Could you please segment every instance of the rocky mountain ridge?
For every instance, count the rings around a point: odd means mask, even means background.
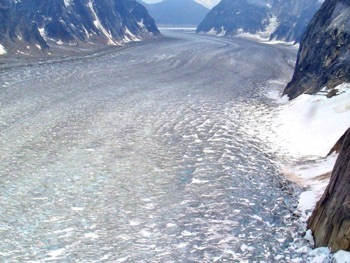
[[[291,81],[284,90],[284,95],[288,95],[291,100],[304,93],[310,94],[314,94],[326,87],[330,97],[337,92],[333,90],[336,86],[344,82],[350,82],[350,2],[345,0],[326,0],[320,9],[310,23],[301,41],[294,74]]]
[[[347,0],[325,0],[325,1],[308,26],[302,38],[299,50],[294,74],[292,79],[283,92],[292,100],[302,94],[317,94],[317,96],[325,95],[329,98],[338,95],[337,86],[344,83],[350,83],[350,2]],[[349,186],[350,182],[350,129],[348,129],[340,138],[329,152],[339,152],[335,165],[332,171],[330,181],[323,195],[317,204],[311,216],[308,221],[308,228],[312,230],[316,247],[325,247],[329,248],[334,252],[341,250],[350,250],[350,190]],[[338,113],[349,111],[348,107],[348,103],[341,105],[334,105],[333,110]],[[325,127],[325,129],[336,129],[336,123],[331,127]],[[349,123],[348,119],[344,119],[344,124]],[[315,113],[310,114],[310,122],[312,122],[312,115]],[[328,120],[325,119],[326,126]]]
[[[299,42],[304,31],[313,16],[321,4],[318,0],[235,0],[221,0],[221,2],[211,10],[197,28],[196,33],[208,33],[227,36],[234,36],[241,33],[259,34],[260,36],[266,38],[287,41]]]
[[[0,33],[0,43],[9,53],[22,53],[31,54],[39,51],[46,51],[51,45],[78,47],[83,48],[88,46],[91,47],[99,45],[119,45],[127,42],[139,40],[160,35],[154,21],[149,15],[145,7],[134,0],[44,0],[19,1],[4,0],[6,2],[0,6],[0,19],[2,26]]]
[[[35,23],[32,22],[14,8],[14,3],[7,1],[3,1],[0,5],[0,44],[4,52],[15,50],[21,51],[28,50],[27,46],[33,46],[37,49],[43,50],[47,50],[48,46],[46,42],[41,35]]]

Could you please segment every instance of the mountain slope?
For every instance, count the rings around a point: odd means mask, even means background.
[[[40,34],[35,24],[26,19],[25,16],[16,10],[13,3],[9,1],[3,1],[0,5],[0,46],[5,50],[1,53],[10,52],[13,50],[22,50],[22,52],[29,53],[31,49],[27,47],[33,46],[37,51],[42,50],[47,50],[48,48],[47,44]]]
[[[330,181],[322,197],[317,204],[315,209],[308,222],[308,226],[314,234],[316,247],[329,247],[335,252],[342,250],[350,250],[350,235],[349,230],[350,226],[349,213],[350,205],[349,201],[350,191],[349,187],[350,181],[350,129],[348,129],[337,143],[340,152],[332,173]]]
[[[288,7],[283,11],[286,12],[282,15],[278,25],[276,29],[271,35],[270,39],[283,40],[289,42],[300,42],[303,34],[305,31],[312,18],[320,7],[321,6],[319,1],[310,1],[303,6],[303,5],[296,8],[292,14],[288,14]]]
[[[135,37],[148,35],[149,32],[158,33],[153,21],[149,16],[146,9],[142,5],[135,1],[129,0],[105,0],[101,1],[93,0],[31,0],[33,1],[20,2],[18,5],[20,10],[29,10],[29,17],[35,21],[40,28],[44,29],[44,33],[47,38],[67,43],[71,42],[84,41],[88,39],[97,40],[111,44],[116,44],[120,41],[131,39]],[[138,24],[142,22],[142,26]]]
[[[157,25],[176,26],[196,26],[202,21],[205,16],[210,10],[198,3],[193,0],[165,0],[159,3],[153,4],[146,4],[146,8],[147,8],[151,16],[154,18]]]
[[[300,40],[302,34],[308,23],[321,4],[316,0],[253,0],[221,0],[221,2],[211,10],[202,22],[197,29],[197,33],[211,33],[228,36],[233,36],[242,33],[259,34],[266,38],[288,41],[296,41]]]
[[[350,209],[350,192],[349,188],[350,160],[349,97],[350,83],[350,2],[346,0],[325,0],[322,6],[310,23],[302,38],[293,79],[283,92],[291,99],[297,99],[293,102],[304,101],[306,97],[313,97],[313,103],[309,105],[303,127],[314,126],[314,132],[311,136],[323,134],[320,144],[328,140],[331,134],[338,133],[339,137],[345,128],[346,131],[329,151],[329,155],[333,152],[340,152],[332,171],[329,183],[308,221],[308,228],[312,231],[316,247],[325,247],[330,249],[334,252],[341,250],[350,250],[350,221],[349,217]],[[329,104],[327,111],[320,107],[320,103]],[[314,119],[317,114],[322,122],[318,126]],[[302,130],[302,137],[311,131],[306,128]],[[348,262],[345,258],[338,262]],[[293,118],[293,127],[297,118]],[[338,118],[339,114],[345,117]],[[306,94],[317,94],[313,96]]]
[[[39,33],[49,46],[56,45],[83,46],[92,45],[118,45],[126,42],[138,40],[159,35],[160,34],[153,20],[149,15],[144,6],[134,0],[33,0],[29,1],[16,1],[11,3],[9,11],[14,12],[21,19],[27,21],[31,21],[33,30]],[[2,42],[7,50],[11,50],[11,45],[9,45],[13,39],[8,37]],[[8,16],[2,15],[0,19],[3,19],[6,23],[10,24],[9,20],[13,16]],[[27,43],[30,47],[34,48],[31,43]]]
[[[319,91],[326,86],[331,90],[338,85],[344,82],[350,82],[350,5],[349,1],[341,0],[326,0],[309,25],[302,39],[298,55],[295,71],[292,80],[287,86],[284,92],[291,100],[304,93],[313,94]]]

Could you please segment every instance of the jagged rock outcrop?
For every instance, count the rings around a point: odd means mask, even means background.
[[[313,94],[318,92],[326,86],[330,91],[338,85],[344,82],[350,82],[350,1],[344,0],[325,0],[322,6],[310,23],[302,38],[297,60],[294,74],[291,81],[284,90],[284,95],[287,94],[291,100],[304,93]]]
[[[157,25],[166,26],[193,26],[197,27],[199,23],[203,20],[205,16],[209,11],[209,9],[198,3],[193,0],[165,0],[159,3],[151,4],[144,4],[148,10],[151,16],[154,18]]]
[[[308,1],[304,7],[302,2],[297,2],[295,8],[292,13],[288,13],[288,5],[286,8],[282,8],[282,11],[280,17],[279,23],[275,31],[271,34],[270,39],[283,40],[289,42],[300,42],[303,35],[308,25],[316,12],[321,6],[320,1]]]
[[[48,46],[45,40],[44,40],[35,24],[29,20],[21,13],[17,11],[14,7],[14,3],[8,0],[0,2],[0,44],[5,47],[6,51],[9,52],[16,50],[21,50],[24,52],[29,52],[28,46],[33,47],[38,50],[47,50]]]
[[[345,133],[340,140],[341,144],[340,153],[334,167],[330,181],[320,201],[318,202],[314,211],[308,222],[308,226],[312,231],[314,235],[315,241],[317,247],[330,247],[332,251],[345,250],[350,250],[350,129]]]
[[[221,2],[211,10],[202,22],[197,29],[197,33],[211,33],[228,36],[233,36],[242,33],[259,34],[266,38],[298,42],[312,17],[321,5],[318,0],[230,0],[221,0]]]
[[[32,30],[50,46],[54,44],[59,45],[79,46],[94,45],[98,44],[103,45],[116,45],[131,41],[137,40],[160,35],[157,27],[145,7],[135,0],[32,0],[30,1],[10,1],[9,12],[16,14],[16,16],[1,15],[1,19],[7,24],[11,24],[11,20],[15,17],[17,20],[26,22],[30,21]],[[11,44],[14,38],[21,39],[15,30],[11,37],[4,38],[0,43],[7,49],[11,49]],[[28,43],[27,39],[22,39],[29,47],[34,46]]]

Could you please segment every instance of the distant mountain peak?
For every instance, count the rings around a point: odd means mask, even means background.
[[[154,18],[157,25],[168,26],[197,26],[202,20],[209,11],[209,9],[200,4],[193,0],[165,0],[159,3],[149,4],[145,4],[151,16]]]
[[[310,20],[321,4],[318,0],[294,0],[296,1],[285,0],[221,0],[221,2],[211,10],[197,28],[197,33],[209,33],[218,35],[233,36],[242,33],[259,34],[266,38],[282,40],[299,42],[302,34]]]

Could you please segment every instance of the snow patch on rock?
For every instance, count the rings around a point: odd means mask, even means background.
[[[88,6],[91,11],[93,18],[94,16],[94,20],[93,22],[96,28],[99,29],[108,40],[108,45],[117,45],[119,44],[115,41],[114,40],[110,32],[108,32],[104,26],[102,24],[97,14],[94,9],[92,1],[91,0],[88,2]]]
[[[70,4],[71,5],[72,0],[64,0],[64,3],[67,8]]]
[[[273,16],[268,19],[268,24],[264,31],[261,31],[257,33],[257,34],[263,38],[269,39],[272,33],[275,32],[279,25],[278,19],[277,16]]]
[[[7,52],[3,45],[0,44],[0,55],[3,55],[7,53]]]

